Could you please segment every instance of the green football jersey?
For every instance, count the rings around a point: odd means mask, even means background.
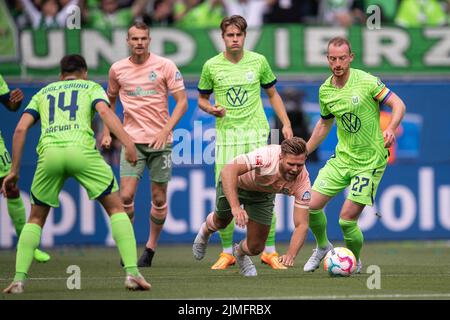
[[[217,136],[216,141],[216,145],[231,145],[257,143],[265,140],[267,142],[268,134],[270,129],[268,121],[264,111],[261,95],[261,87],[265,88],[269,88],[276,83],[276,79],[265,57],[257,53],[245,50],[243,57],[239,62],[235,64],[226,59],[223,52],[210,59],[204,64],[198,86],[199,93],[210,94],[214,92],[215,103],[227,109],[225,117],[220,118],[216,118],[216,132]]]
[[[338,143],[336,147],[335,154],[336,158],[346,166],[356,169],[376,168],[386,164],[388,152],[384,145],[384,141],[380,124],[380,115],[379,104],[388,98],[390,91],[379,79],[363,71],[355,69],[350,69],[350,75],[348,80],[343,88],[336,88],[332,83],[332,75],[320,86],[319,94],[321,117],[325,119],[336,118]]]
[[[4,95],[10,92],[10,90],[6,82],[0,74],[0,96]],[[0,131],[0,144],[3,143],[3,138],[1,134],[1,129]]]
[[[95,148],[96,143],[91,125],[95,112],[95,106],[98,101],[105,101],[109,106],[109,101],[103,88],[98,84],[94,82],[86,80],[68,80],[51,83],[35,94],[24,112],[31,114],[36,120],[41,119],[41,134],[37,149],[38,154],[41,154],[44,149],[49,146],[63,146],[74,145],[83,146],[87,148]]]
[[[8,86],[6,82],[3,78],[1,74],[0,77],[0,96],[9,93],[9,91],[10,91]]]

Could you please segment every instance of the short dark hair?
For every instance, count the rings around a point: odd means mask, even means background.
[[[298,137],[293,136],[295,137],[293,137],[289,139],[285,139],[281,144],[281,149],[283,155],[287,154],[300,155],[306,153],[307,155],[307,149],[305,140],[299,137]]]
[[[222,31],[223,36],[228,26],[233,25],[237,27],[241,32],[246,33],[247,25],[246,19],[239,15],[233,15],[229,17],[225,17],[222,21],[220,25],[220,27]]]
[[[60,70],[61,74],[71,73],[76,72],[84,72],[88,70],[86,62],[83,56],[77,54],[73,54],[71,55],[67,55],[62,58],[60,62]]]
[[[328,42],[327,51],[331,44],[332,45],[337,46],[339,47],[343,45],[347,45],[349,49],[349,53],[351,54],[352,52],[351,44],[350,43],[346,38],[342,37],[334,37]]]
[[[138,28],[136,29],[147,30],[148,34],[150,30],[150,29],[148,25],[146,23],[139,21],[135,22],[129,27],[127,34],[129,37],[129,30],[133,27]]]

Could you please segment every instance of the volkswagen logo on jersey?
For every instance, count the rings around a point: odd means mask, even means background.
[[[227,102],[231,105],[235,107],[237,107],[241,106],[246,103],[248,99],[248,95],[246,90],[240,87],[232,87],[227,91],[226,96]]]
[[[351,113],[346,113],[342,115],[341,122],[345,130],[351,133],[355,133],[358,132],[361,126],[361,121],[355,114]]]

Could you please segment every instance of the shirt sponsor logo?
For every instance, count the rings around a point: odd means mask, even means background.
[[[237,107],[241,106],[247,102],[248,98],[248,94],[246,90],[240,87],[231,87],[226,93],[226,98],[228,103],[232,106]]]
[[[143,96],[154,95],[158,93],[157,91],[153,89],[149,90],[145,90],[140,87],[138,87],[133,91],[129,91],[125,93],[129,96]]]
[[[355,114],[351,113],[346,113],[342,115],[341,121],[342,125],[345,130],[351,133],[355,133],[359,131],[361,126],[361,121]]]

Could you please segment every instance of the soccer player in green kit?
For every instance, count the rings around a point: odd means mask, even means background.
[[[276,79],[265,57],[259,54],[244,49],[247,24],[245,19],[237,14],[223,19],[220,26],[225,46],[225,50],[209,60],[204,64],[198,86],[199,95],[198,104],[202,110],[216,117],[215,175],[215,181],[217,186],[221,170],[225,164],[240,154],[245,154],[259,147],[267,145],[270,129],[268,121],[265,115],[261,98],[261,87],[265,89],[272,107],[283,125],[282,132],[285,139],[293,137],[291,125],[282,100],[275,87]],[[213,265],[211,269],[225,269],[236,262],[232,254],[234,223],[230,223],[227,228],[220,232],[223,249],[218,261]],[[278,255],[275,249],[275,225],[276,219],[274,213],[270,232],[266,242],[266,247],[261,257],[262,261],[275,269],[287,269],[278,260]],[[210,104],[210,96],[214,91],[215,105]]]
[[[24,227],[17,247],[15,280],[2,292],[7,293],[22,293],[32,261],[35,248],[39,245],[42,230],[51,207],[59,207],[58,196],[66,179],[73,176],[86,189],[90,199],[98,199],[110,217],[112,234],[124,264],[126,274],[125,287],[131,290],[149,290],[151,286],[138,271],[137,262],[136,242],[132,225],[122,205],[118,192],[118,186],[112,170],[106,163],[95,147],[96,143],[91,125],[96,110],[104,122],[125,147],[125,157],[132,165],[137,162],[136,150],[132,141],[123,128],[119,119],[109,108],[109,102],[105,92],[99,84],[87,80],[87,64],[81,55],[67,55],[61,61],[61,80],[48,85],[35,94],[26,108],[16,128],[13,141],[12,164],[10,173],[4,180],[1,192],[5,192],[15,186],[19,177],[20,162],[28,130],[37,120],[41,119],[41,134],[37,149],[39,157],[31,188],[32,209],[28,222]]]
[[[21,197],[19,188],[15,187],[5,193],[7,200],[7,205],[8,213],[12,221],[16,231],[17,237],[19,238],[26,221],[26,213],[22,198]],[[24,97],[23,92],[19,89],[15,89],[10,91],[8,85],[0,74],[0,101],[11,111],[17,111],[19,108]],[[0,187],[3,182],[4,177],[9,174],[11,165],[11,159],[0,132]],[[36,249],[34,252],[34,257],[37,262],[46,262],[50,260],[50,256],[46,252]]]
[[[363,241],[363,235],[357,224],[358,218],[366,205],[372,206],[377,189],[386,167],[388,158],[388,148],[395,142],[395,132],[405,114],[405,105],[401,99],[377,78],[363,71],[350,68],[354,56],[349,42],[345,38],[337,37],[329,41],[327,58],[332,74],[320,87],[319,94],[321,118],[316,125],[307,144],[308,152],[313,152],[327,136],[336,117],[338,143],[334,154],[319,172],[313,185],[309,213],[309,226],[316,239],[317,247],[304,266],[304,271],[311,272],[318,268],[322,259],[333,246],[328,240],[326,230],[327,220],[323,210],[327,203],[346,187],[350,187],[349,193],[341,209],[339,221],[347,248],[353,252],[358,262],[356,272],[360,273],[362,267],[360,257]],[[380,104],[384,104],[392,108],[392,118],[387,128],[383,132],[380,127]]]

